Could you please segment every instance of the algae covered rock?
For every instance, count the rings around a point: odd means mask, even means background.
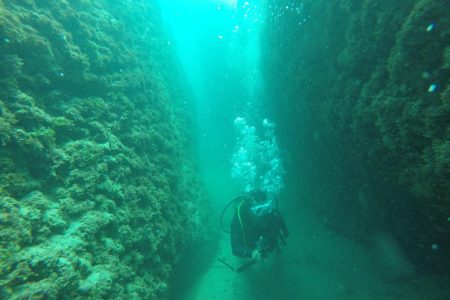
[[[450,212],[450,177],[448,159],[450,152],[449,59],[450,19],[446,13],[448,2],[436,0],[396,1],[303,1],[298,6],[298,11],[285,9],[287,5],[292,8],[290,1],[276,0],[271,6],[263,36],[264,43],[262,61],[269,98],[281,99],[275,103],[267,103],[278,120],[281,144],[290,149],[293,162],[289,167],[293,178],[303,187],[303,201],[313,207],[332,229],[356,239],[365,240],[369,233],[382,229],[394,233],[418,265],[423,264],[423,257],[428,257],[434,267],[447,274],[450,260],[444,253],[450,249],[448,219]],[[433,243],[439,244],[440,251],[429,253]]]
[[[112,298],[155,299],[165,296],[172,267],[181,257],[182,249],[203,239],[208,232],[208,206],[196,174],[191,133],[191,110],[181,110],[187,92],[182,89],[183,83],[164,33],[156,4],[152,2],[113,1],[1,1],[0,7],[0,208],[2,216],[0,230],[0,299],[86,299]]]

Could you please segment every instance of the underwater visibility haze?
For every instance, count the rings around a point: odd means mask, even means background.
[[[348,299],[450,299],[450,2],[446,0],[249,0],[96,0],[0,0],[0,299],[304,299],[309,300]]]

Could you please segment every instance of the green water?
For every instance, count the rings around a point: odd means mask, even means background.
[[[163,13],[163,18],[172,34],[171,44],[177,53],[195,96],[195,106],[197,113],[198,134],[199,142],[198,149],[200,168],[204,182],[213,202],[220,208],[239,192],[230,177],[230,160],[234,150],[236,135],[233,122],[236,117],[247,116],[256,120],[261,119],[262,99],[263,93],[259,63],[260,52],[259,34],[263,17],[261,9],[254,8],[246,12],[252,16],[244,17],[243,8],[239,8],[235,1],[161,1],[160,5]]]
[[[0,1],[0,299],[218,299],[299,299],[314,300],[343,299],[450,299],[450,180],[450,24],[448,0],[303,0],[123,0]],[[274,253],[240,273],[233,271],[249,262],[232,255],[229,234],[221,230],[219,216],[234,197],[252,189],[263,189],[285,218],[290,234],[278,255]],[[229,228],[234,206],[224,212],[224,227]]]
[[[352,154],[354,150],[345,150],[347,137],[328,136],[325,117],[319,114],[323,111],[328,113],[327,103],[318,97],[329,89],[332,96],[338,94],[327,76],[326,63],[344,41],[333,35],[346,30],[339,18],[352,18],[350,9],[333,19],[329,14],[333,7],[313,7],[313,4],[293,1],[277,1],[273,3],[262,1],[161,1],[164,19],[173,34],[173,41],[182,65],[196,95],[197,122],[199,126],[199,157],[203,182],[215,206],[220,209],[235,195],[239,194],[239,187],[230,178],[230,160],[236,148],[238,134],[231,121],[238,116],[244,116],[257,124],[264,118],[272,118],[279,122],[277,132],[285,147],[282,158],[288,171],[284,179],[285,187],[281,193],[281,210],[286,216],[292,234],[282,254],[244,274],[235,274],[216,258],[224,259],[236,267],[241,263],[230,255],[228,235],[221,235],[218,249],[195,283],[178,295],[182,299],[421,299],[428,297],[442,299],[448,297],[448,289],[442,281],[429,273],[431,266],[429,255],[446,256],[431,239],[408,250],[410,243],[401,233],[416,235],[416,230],[405,229],[403,225],[391,230],[384,223],[395,217],[406,219],[400,223],[422,223],[407,215],[411,211],[400,204],[386,219],[380,216],[386,210],[376,197],[402,199],[390,186],[377,187],[368,183],[370,179],[360,173],[357,166],[360,153]],[[331,28],[321,24],[321,18],[330,18]],[[417,259],[417,255],[425,255],[415,267],[411,259]],[[354,7],[363,10],[367,8],[354,1]],[[357,57],[357,47],[347,55]],[[429,249],[416,254],[417,247]],[[328,38],[323,45],[319,44],[324,35]],[[363,80],[357,73],[354,80]]]

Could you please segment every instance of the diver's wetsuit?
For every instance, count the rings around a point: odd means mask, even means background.
[[[244,198],[238,202],[231,224],[231,243],[233,256],[234,255],[241,257],[251,257],[253,249],[255,250],[262,236],[263,245],[261,250],[264,254],[271,251],[277,247],[278,240],[280,237],[287,237],[289,233],[284,220],[280,213],[276,211],[274,211],[265,216],[258,217],[253,215],[250,210],[250,200]]]

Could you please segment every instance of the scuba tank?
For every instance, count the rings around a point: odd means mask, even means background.
[[[251,194],[247,193],[243,194],[234,198],[229,202],[227,203],[221,213],[220,218],[220,227],[222,231],[229,234],[230,232],[231,231],[226,228],[225,228],[223,222],[224,216],[228,210],[231,205],[234,204],[235,209],[237,205],[237,204],[243,201],[247,200],[251,198]],[[278,211],[278,205],[279,201],[278,197],[275,197],[275,206],[274,211]]]
[[[245,195],[241,195],[234,198],[229,202],[226,205],[222,211],[220,217],[220,228],[226,233],[231,233],[230,230],[229,230],[224,227],[223,220],[225,214],[230,206],[231,206],[233,203],[235,207],[241,200],[243,201],[247,200],[243,198],[247,198],[249,197]]]

